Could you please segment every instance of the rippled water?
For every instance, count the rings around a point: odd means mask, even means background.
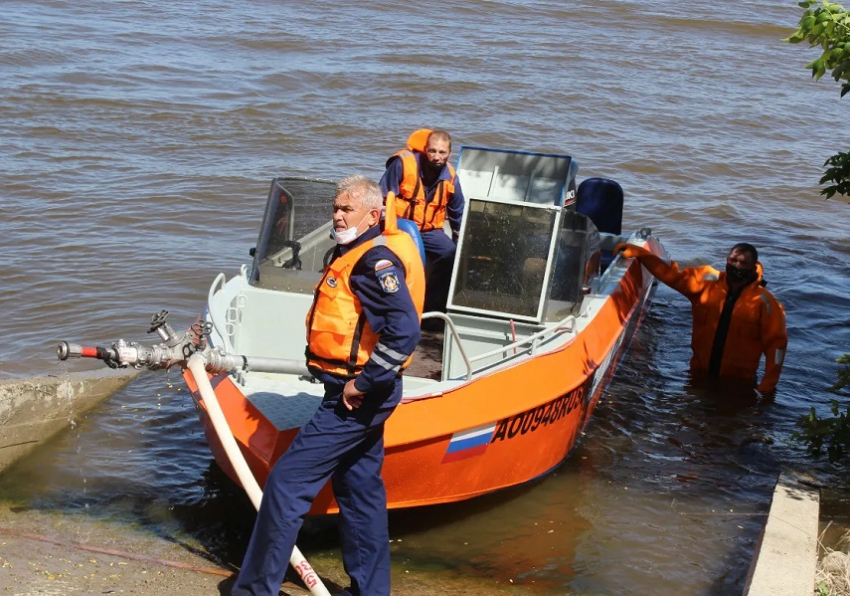
[[[82,0],[74,3],[5,1],[0,22],[0,254],[5,312],[0,377],[64,373],[52,354],[57,340],[106,344],[120,337],[144,341],[150,315],[166,307],[176,328],[188,324],[202,308],[208,287],[219,270],[234,274],[254,244],[270,178],[279,175],[340,176],[355,172],[380,177],[384,161],[420,126],[446,127],[460,144],[573,154],[581,166],[579,177],[614,177],[626,189],[626,228],[652,227],[674,257],[684,264],[720,263],[731,244],[748,239],[759,247],[770,288],[787,308],[790,339],[788,359],[775,403],[748,406],[722,403],[685,385],[690,320],[686,300],[664,287],[580,445],[557,473],[532,486],[454,506],[393,515],[394,557],[413,566],[511,580],[537,593],[624,594],[726,594],[739,592],[779,469],[810,464],[790,438],[796,417],[814,405],[824,412],[836,371],[831,361],[848,347],[850,207],[818,197],[820,164],[850,139],[846,109],[830,79],[812,83],[805,68],[814,51],[782,43],[800,17],[795,3],[622,1],[487,1],[404,4],[385,2],[146,2]],[[251,518],[250,507],[217,475],[180,379],[152,373],[139,378],[34,457],[0,478],[1,494],[39,507],[82,509],[199,536],[237,564]],[[335,548],[317,529],[312,551]],[[227,524],[220,521],[223,509],[242,512]],[[92,363],[69,363],[68,370],[92,367]]]

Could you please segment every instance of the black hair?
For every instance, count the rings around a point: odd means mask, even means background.
[[[738,251],[736,252],[748,253],[752,255],[754,263],[758,261],[758,252],[756,248],[751,244],[747,243],[739,243],[734,245],[730,251],[730,253]]]

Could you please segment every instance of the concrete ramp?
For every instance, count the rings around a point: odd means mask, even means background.
[[[134,378],[140,371],[106,370],[22,379],[0,380],[0,472],[61,430],[69,426],[73,417],[89,410],[107,398]]]
[[[769,515],[752,563],[743,596],[808,596],[814,593],[817,558],[817,541],[819,529],[819,491],[800,482],[800,478],[792,473],[787,472],[780,475],[774,493]]]

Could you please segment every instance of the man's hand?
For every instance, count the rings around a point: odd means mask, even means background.
[[[346,408],[351,411],[361,406],[365,393],[356,389],[354,385],[354,379],[351,379],[345,384],[343,392],[343,402]]]
[[[761,381],[756,388],[756,391],[764,397],[769,397],[775,393],[775,386],[770,386]]]
[[[622,253],[623,258],[632,258],[638,256],[638,251],[634,250],[634,246],[627,243],[621,243],[615,247],[613,252],[615,256],[619,253]]]
[[[452,231],[452,241],[456,244],[458,243],[459,237],[459,232],[457,231]]]

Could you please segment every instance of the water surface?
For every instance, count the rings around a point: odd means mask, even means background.
[[[850,138],[838,88],[828,78],[814,84],[804,67],[815,52],[781,42],[800,18],[796,3],[617,1],[484,1],[412,4],[384,2],[150,2],[83,0],[73,3],[4,1],[0,30],[0,254],[5,312],[0,377],[14,378],[90,368],[94,363],[56,364],[52,351],[58,340],[107,345],[119,337],[145,342],[150,315],[165,307],[175,328],[192,323],[217,272],[235,274],[254,244],[270,179],[281,174],[333,177],[359,172],[375,177],[412,130],[423,126],[447,128],[456,144],[571,154],[580,163],[579,179],[601,175],[618,180],[626,191],[625,228],[651,227],[680,264],[721,263],[731,244],[750,240],[760,249],[769,287],[787,309],[790,340],[787,361],[775,402],[750,405],[721,402],[686,385],[690,317],[686,300],[664,287],[575,452],[560,470],[534,485],[457,505],[392,515],[394,560],[418,570],[498,579],[540,594],[739,594],[779,469],[814,466],[790,440],[796,418],[812,406],[825,413],[837,355],[848,349],[850,207],[819,198],[821,164]],[[87,512],[167,534],[192,535],[228,562],[238,564],[252,518],[250,506],[220,475],[211,460],[185,389],[175,373],[143,375],[34,456],[0,477],[0,494],[28,507]],[[303,545],[309,554],[334,554],[333,533],[316,523]]]

